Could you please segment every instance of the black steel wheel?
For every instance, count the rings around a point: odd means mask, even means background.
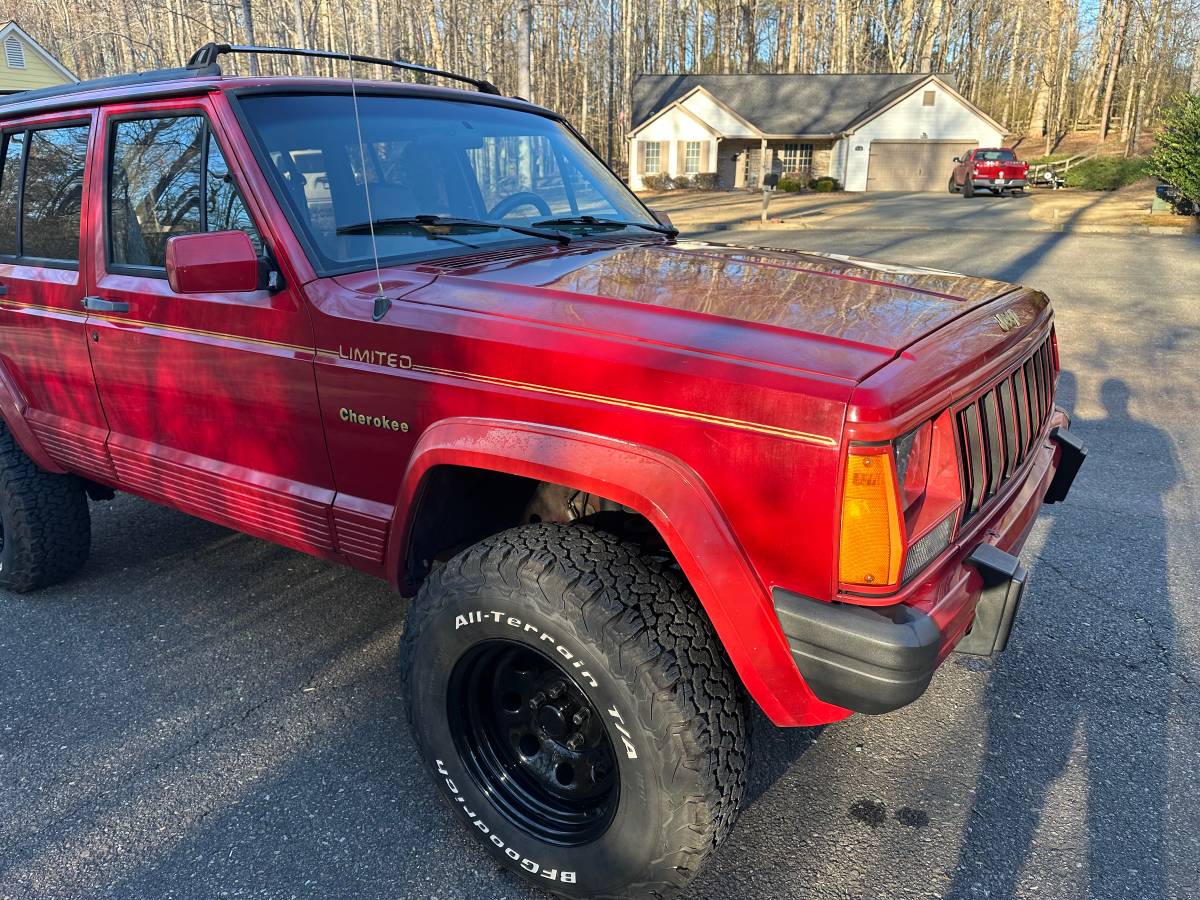
[[[550,844],[576,847],[594,840],[608,828],[619,799],[619,777],[613,746],[603,726],[602,717],[574,680],[548,656],[515,642],[494,639],[474,646],[460,659],[452,672],[446,701],[451,733],[464,765],[480,791],[489,796],[507,822]]]
[[[731,830],[744,789],[748,747],[745,698],[736,677],[694,594],[674,567],[613,535],[586,525],[536,524],[493,535],[450,559],[427,579],[406,618],[400,662],[414,741],[440,792],[472,835],[498,863],[542,889],[573,898],[670,898],[683,887]]]

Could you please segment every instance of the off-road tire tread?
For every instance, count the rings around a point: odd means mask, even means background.
[[[39,468],[17,444],[9,429],[0,424],[0,492],[9,506],[10,514],[4,537],[8,560],[0,574],[0,587],[19,594],[56,584],[76,574],[87,561],[90,550],[90,517],[87,498],[82,485],[74,476],[49,473]]]
[[[670,897],[684,886],[733,827],[743,798],[749,759],[749,733],[743,690],[695,596],[678,570],[665,561],[639,555],[638,548],[608,533],[577,525],[539,524],[509,530],[478,543],[451,560],[424,583],[409,613],[404,636],[405,645],[415,645],[439,611],[439,597],[470,589],[489,577],[518,578],[538,584],[544,602],[557,605],[558,623],[581,620],[585,634],[618,651],[618,665],[607,674],[626,683],[632,696],[643,699],[634,709],[644,729],[674,744],[673,753],[680,762],[667,786],[685,798],[677,809],[676,826],[663,829],[670,836],[658,872],[669,872],[668,882],[630,884],[629,896]],[[411,681],[413,652],[402,652],[402,675],[406,696]],[[408,717],[415,734],[420,728],[409,705]]]

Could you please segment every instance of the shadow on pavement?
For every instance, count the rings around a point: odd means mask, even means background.
[[[1167,537],[1161,499],[1180,478],[1168,434],[1129,415],[1129,388],[1123,380],[1110,377],[1100,389],[1106,418],[1073,423],[1072,431],[1104,435],[1118,428],[1137,457],[1155,463],[1157,475],[1138,484],[1158,508],[1140,520],[1143,531],[1134,542],[1109,529],[1095,535],[1114,570],[1137,572],[1136,608],[1122,608],[1119,596],[1103,596],[1103,578],[1093,587],[1089,572],[1070,566],[1071,544],[1082,539],[1078,534],[1060,535],[1056,520],[1046,538],[1046,558],[1036,562],[1037,601],[1021,610],[1027,625],[1015,629],[1013,647],[994,662],[986,692],[987,744],[958,866],[947,897],[1009,898],[1029,894],[1027,880],[1041,881],[1047,872],[1085,866],[1093,897],[1169,897],[1167,872],[1168,716],[1173,698],[1169,658],[1175,639],[1167,580]],[[1075,383],[1071,372],[1062,372],[1058,402],[1066,408],[1074,405]],[[1144,645],[1123,646],[1136,622],[1147,634]],[[1087,796],[1084,810],[1062,806],[1062,797]],[[1066,654],[1071,662],[1057,666],[1047,661],[1047,654]],[[1059,791],[1062,780],[1085,783]],[[1134,698],[1125,698],[1131,681],[1136,685]],[[1088,529],[1095,529],[1098,517],[1089,516]]]

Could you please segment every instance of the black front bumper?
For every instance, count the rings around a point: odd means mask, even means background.
[[[934,619],[908,606],[868,607],[819,601],[777,588],[773,593],[774,606],[796,665],[810,688],[820,700],[859,712],[877,714],[895,710],[921,696],[936,670],[942,637]]]
[[[903,603],[885,607],[869,607],[820,601],[775,588],[773,602],[794,661],[811,690],[821,700],[859,713],[878,714],[894,711],[923,695],[938,665],[943,637],[932,617]],[[975,607],[972,624],[954,647],[955,652],[986,656],[1005,650],[1028,575],[1018,558],[986,543],[976,547],[966,562],[979,570],[985,584]]]
[[[895,710],[917,699],[926,689],[940,660],[943,636],[934,620],[924,612],[902,604],[884,607],[870,607],[817,600],[776,588],[771,597],[795,664],[812,691],[820,700],[858,712],[876,714]],[[958,653],[988,656],[1006,649],[1027,579],[1027,572],[1017,557],[989,543],[978,544],[965,561],[979,572],[984,582],[970,626],[953,648]],[[1064,500],[1086,456],[1086,449],[1066,428],[1056,427],[1050,437],[1060,448],[1058,465],[1043,502],[1054,503]]]

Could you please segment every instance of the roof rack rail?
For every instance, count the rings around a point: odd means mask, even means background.
[[[501,96],[501,91],[489,81],[408,62],[333,51],[269,46],[239,45],[211,42],[199,48],[188,61],[187,69],[219,75],[219,56],[230,54],[253,54],[294,56],[343,60],[380,65],[454,80],[471,85],[483,93]]]

